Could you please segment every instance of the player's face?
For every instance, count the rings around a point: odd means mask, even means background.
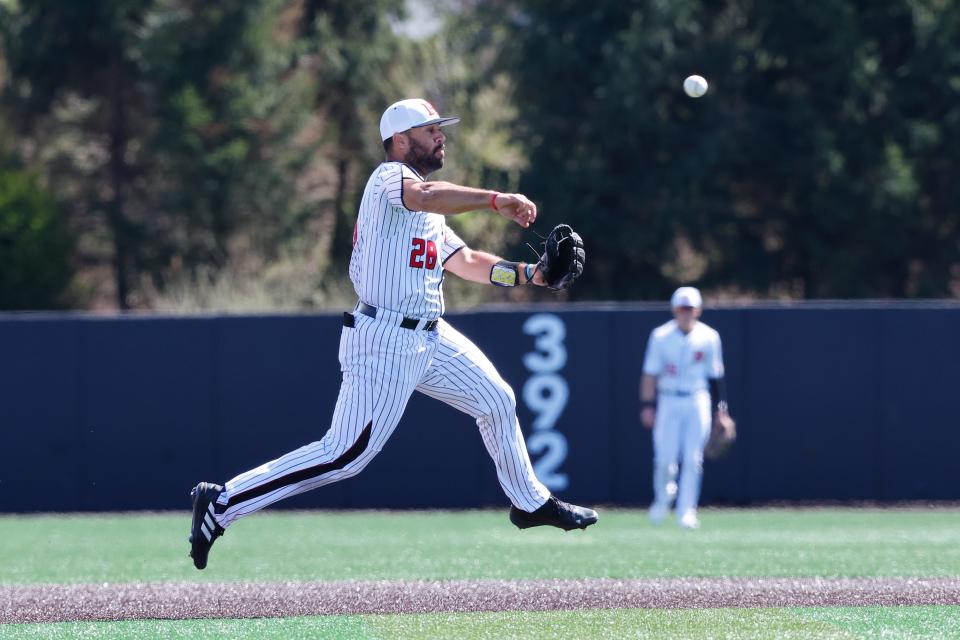
[[[701,316],[702,309],[698,308],[683,306],[685,307],[673,307],[673,313],[674,317],[680,329],[685,332],[689,332],[693,327],[697,320]]]
[[[404,161],[415,168],[423,175],[427,174],[442,168],[445,155],[445,135],[439,126],[435,125],[411,129],[407,135],[410,144]]]

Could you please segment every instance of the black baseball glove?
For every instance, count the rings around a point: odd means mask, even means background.
[[[585,257],[584,245],[581,238],[569,225],[559,224],[550,231],[544,243],[544,250],[537,265],[537,270],[542,273],[547,286],[554,290],[563,290],[569,287],[583,272]]]

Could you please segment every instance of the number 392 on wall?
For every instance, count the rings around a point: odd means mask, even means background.
[[[527,448],[533,456],[544,454],[534,461],[534,469],[539,479],[552,491],[563,491],[570,485],[568,475],[559,471],[567,456],[568,449],[566,437],[556,429],[556,425],[567,404],[569,396],[568,384],[561,374],[567,360],[567,353],[564,343],[566,332],[565,324],[559,316],[552,314],[535,314],[526,319],[523,326],[523,333],[534,337],[534,350],[525,354],[522,359],[525,367],[531,374],[524,384],[522,393],[524,404],[535,416],[532,424],[533,432],[527,440]]]

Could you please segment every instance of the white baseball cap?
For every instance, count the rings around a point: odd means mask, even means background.
[[[380,123],[380,132],[383,141],[387,140],[394,134],[414,128],[436,124],[440,126],[452,125],[460,122],[460,117],[441,117],[431,103],[425,100],[417,98],[400,100],[389,106],[382,115]]]
[[[702,307],[702,296],[698,289],[688,286],[678,288],[673,294],[671,298],[671,305],[673,308],[680,307],[689,307],[698,308]]]

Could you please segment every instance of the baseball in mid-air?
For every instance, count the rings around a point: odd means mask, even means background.
[[[698,98],[704,95],[707,91],[708,87],[708,83],[702,76],[696,75],[691,75],[684,80],[683,87],[686,94],[691,97]]]

